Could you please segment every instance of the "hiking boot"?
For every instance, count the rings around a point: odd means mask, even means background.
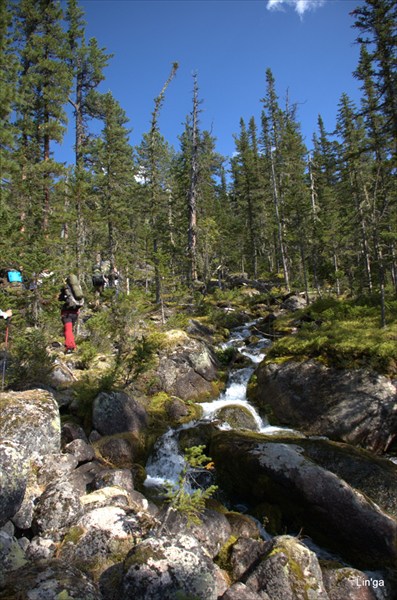
[[[65,353],[66,354],[68,354],[66,355],[70,354],[74,353],[74,349],[67,349]]]

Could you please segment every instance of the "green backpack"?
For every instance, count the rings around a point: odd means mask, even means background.
[[[76,275],[70,274],[66,280],[68,290],[71,292],[72,298],[67,294],[69,296],[67,301],[71,308],[76,308],[80,307],[84,305],[84,301],[83,292],[78,279]]]

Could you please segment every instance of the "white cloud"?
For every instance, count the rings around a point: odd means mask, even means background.
[[[267,0],[267,10],[284,10],[285,5],[294,7],[295,10],[299,15],[302,18],[305,12],[316,9],[324,5],[326,0]]]

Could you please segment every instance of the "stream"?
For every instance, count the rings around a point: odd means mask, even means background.
[[[167,431],[157,442],[146,466],[147,477],[144,484],[147,489],[155,496],[162,496],[165,484],[175,485],[185,463],[184,458],[179,449],[178,442],[179,433],[183,430],[197,427],[200,423],[217,422],[217,427],[221,429],[231,429],[230,425],[219,420],[217,414],[222,408],[230,406],[240,406],[250,413],[256,425],[257,432],[269,435],[287,431],[291,432],[295,430],[272,426],[260,417],[257,411],[249,402],[247,398],[247,385],[256,367],[263,359],[266,353],[266,349],[270,347],[271,341],[255,329],[256,321],[232,329],[229,340],[220,346],[222,350],[232,346],[245,358],[248,365],[230,370],[226,386],[218,398],[208,402],[199,403],[203,410],[201,418]],[[306,536],[301,541],[316,554],[319,559],[336,561],[343,565],[348,565],[341,556],[323,547],[319,547],[310,537]],[[264,528],[261,523],[257,522],[263,539],[268,540],[272,537]],[[377,600],[386,600],[381,589],[372,590]],[[365,571],[368,577],[376,579],[380,574],[376,572]],[[247,344],[247,340],[253,335],[253,328],[256,342]],[[235,506],[235,510],[246,513],[246,507]]]
[[[157,441],[153,453],[146,466],[147,478],[145,482],[146,487],[159,488],[167,482],[172,484],[176,483],[184,464],[184,459],[178,448],[178,435],[181,430],[196,427],[199,423],[216,421],[218,412],[224,407],[233,406],[240,406],[250,413],[255,423],[258,432],[269,434],[280,432],[280,428],[271,426],[263,420],[247,399],[247,386],[257,364],[263,360],[267,348],[271,345],[271,341],[263,336],[259,337],[256,330],[255,335],[259,340],[254,343],[246,345],[246,341],[252,334],[252,328],[256,325],[255,321],[233,329],[228,341],[221,345],[221,350],[233,346],[246,360],[249,366],[230,370],[226,387],[217,399],[208,402],[200,403],[203,411],[202,417],[198,420],[187,423],[175,429],[171,429],[167,432]],[[231,428],[226,423],[218,426],[224,429]]]

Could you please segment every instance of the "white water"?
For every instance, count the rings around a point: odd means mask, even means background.
[[[231,333],[230,340],[221,346],[224,348],[232,346],[249,361],[250,366],[231,371],[226,388],[219,398],[210,402],[200,403],[203,413],[202,418],[198,421],[186,424],[174,430],[170,430],[157,441],[153,453],[146,466],[147,478],[144,486],[160,488],[165,482],[176,483],[179,475],[184,465],[184,460],[178,449],[178,433],[183,429],[193,428],[200,422],[210,422],[216,420],[218,411],[227,406],[240,406],[250,413],[256,425],[257,432],[268,434],[280,432],[280,428],[271,426],[261,418],[255,409],[249,402],[246,394],[248,382],[257,364],[264,359],[264,349],[270,345],[270,341],[264,337],[254,344],[246,346],[243,342],[252,335],[251,328],[255,322],[234,329]],[[217,425],[221,429],[228,429],[232,428],[226,423]],[[281,431],[286,431],[284,427]]]

